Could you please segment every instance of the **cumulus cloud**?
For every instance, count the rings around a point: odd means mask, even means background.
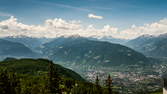
[[[150,24],[146,24],[142,26],[140,26],[132,25],[130,28],[123,30],[120,31],[118,28],[110,26],[111,25],[105,25],[103,28],[99,29],[98,29],[92,25],[85,26],[79,21],[71,20],[73,21],[67,21],[60,18],[50,19],[46,20],[43,24],[39,25],[29,25],[21,23],[18,19],[12,16],[8,19],[3,21],[0,21],[0,37],[15,36],[20,36],[37,37],[56,38],[54,37],[67,36],[78,35],[84,37],[92,37],[96,38],[107,37],[121,38],[126,39],[130,39],[135,38],[142,35],[148,34],[157,36],[158,35],[162,34],[167,33],[167,19],[163,19],[157,22],[152,23]]]
[[[53,38],[63,36],[79,35],[85,37],[94,37],[107,36],[111,35],[107,33],[109,33],[116,30],[115,28],[107,25],[107,29],[105,25],[103,29],[97,29],[92,25],[90,25],[86,27],[83,26],[80,21],[74,21],[76,20],[71,21],[67,21],[59,18],[51,19],[46,20],[43,24],[39,25],[27,25],[22,23],[18,21],[18,19],[12,16],[8,19],[0,22],[0,37],[13,36],[21,36],[38,37],[42,37]]]
[[[137,26],[133,25],[129,28],[125,30],[122,31],[120,37],[123,38],[130,38],[130,39],[138,37],[142,35],[149,35],[158,36],[158,35],[167,33],[167,19],[164,19],[160,20],[160,21],[149,24],[146,24],[142,26]]]
[[[88,18],[95,19],[103,19],[103,16],[98,16],[94,14],[88,14]]]

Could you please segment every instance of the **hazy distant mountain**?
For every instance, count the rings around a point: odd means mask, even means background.
[[[117,44],[113,44],[108,42],[104,42],[91,40],[85,38],[79,37],[72,37],[64,38],[66,37],[61,37],[43,45],[43,53],[51,59],[56,61],[73,62],[77,62],[78,64],[82,63],[86,64],[101,65],[110,65],[131,64],[137,64],[144,63],[148,62],[148,59],[143,55],[127,47]]]
[[[19,43],[23,44],[28,47],[32,49],[34,51],[36,51],[38,47],[42,45],[42,44],[47,42],[52,39],[42,38],[38,38],[23,36],[19,36],[15,37],[9,36],[11,37],[5,37],[0,39],[4,39],[10,41]]]
[[[167,57],[167,34],[162,34],[164,35],[156,36],[158,37],[147,35],[141,36],[126,43],[126,45],[136,50],[137,51],[141,52],[146,55],[148,56],[159,57]]]
[[[22,57],[34,57],[38,55],[35,53],[30,49],[24,45],[20,43],[14,42],[13,42],[6,40],[0,39],[0,57],[7,56]]]
[[[111,43],[122,44],[126,43],[128,40],[124,39],[120,39],[111,37],[103,37],[96,39],[102,41],[107,41]]]

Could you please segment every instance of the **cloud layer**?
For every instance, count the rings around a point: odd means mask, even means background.
[[[146,34],[155,35],[155,36],[161,34],[167,33],[167,19],[163,19],[157,22],[150,24],[146,24],[142,26],[137,26],[133,25],[129,28],[121,31],[117,28],[109,25],[105,25],[103,28],[99,29],[95,28],[93,25],[83,26],[81,22],[73,20],[74,21],[67,21],[59,18],[51,19],[46,20],[43,24],[39,25],[27,25],[22,23],[18,21],[18,19],[12,16],[8,19],[3,21],[0,21],[0,37],[15,36],[21,36],[36,37],[40,37],[53,38],[63,36],[79,35],[85,37],[93,37],[97,38],[106,37],[112,37],[117,38],[130,39],[135,38],[142,35]]]
[[[98,16],[94,14],[88,14],[88,18],[95,19],[103,19],[103,16]]]

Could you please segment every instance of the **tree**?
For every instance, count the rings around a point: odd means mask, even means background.
[[[48,73],[49,78],[49,82],[48,85],[49,83],[48,87],[51,94],[61,94],[61,90],[59,86],[61,82],[61,79],[58,72],[57,68],[55,68],[53,63],[50,61],[49,64],[49,75]]]
[[[110,75],[109,75],[106,81],[106,85],[108,90],[108,94],[112,94],[112,80]]]
[[[98,94],[102,94],[102,90],[100,85],[99,82],[99,78],[100,77],[96,76],[96,82],[95,80],[96,89],[96,93]]]
[[[67,92],[67,94],[70,94],[71,90],[75,84],[75,81],[73,80],[66,80],[65,83],[66,88]]]
[[[96,86],[99,86],[99,79],[97,75],[96,78],[96,83],[95,81]]]
[[[0,74],[0,94],[12,94],[11,89],[9,78],[8,76],[8,72],[5,70],[3,70]]]
[[[31,94],[41,94],[40,91],[40,86],[36,85],[35,85],[32,87]]]
[[[10,85],[12,94],[20,94],[21,90],[20,85],[20,80],[17,78],[16,73],[11,72],[9,75]]]

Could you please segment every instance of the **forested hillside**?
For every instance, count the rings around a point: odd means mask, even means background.
[[[96,83],[94,84],[86,81],[80,76],[76,73],[68,69],[64,68],[59,65],[55,64],[51,61],[43,59],[21,59],[19,60],[11,58],[8,58],[0,63],[0,94],[117,94],[115,90],[115,89],[112,88],[112,81],[110,75],[106,80],[106,85],[102,87],[100,86],[98,76],[96,79]]]

